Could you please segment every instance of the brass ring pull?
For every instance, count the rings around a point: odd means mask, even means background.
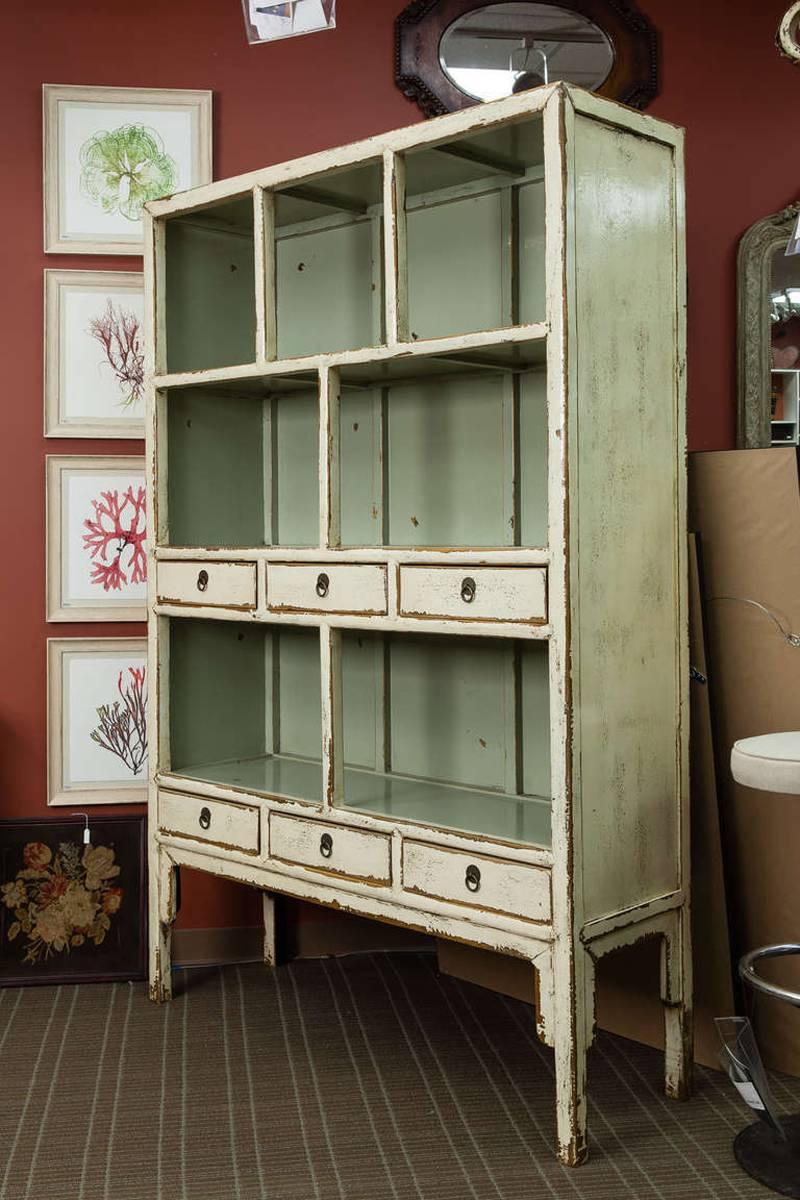
[[[466,577],[462,580],[460,593],[463,603],[472,603],[475,597],[476,591],[476,583],[474,578],[470,577]]]
[[[321,598],[325,598],[328,594],[330,582],[329,577],[326,573],[320,573],[317,578],[316,585],[316,594]]]
[[[211,823],[211,812],[209,808],[204,806],[199,815],[199,824],[203,830],[208,830]]]
[[[205,592],[207,588],[209,580],[208,572],[203,568],[198,574],[197,583],[197,587],[200,592]]]
[[[320,853],[325,858],[329,858],[332,856],[333,846],[333,840],[331,835],[327,832],[322,834],[320,841]]]
[[[479,868],[473,864],[467,867],[465,875],[465,885],[468,891],[475,893],[480,889],[481,881],[481,873]]]

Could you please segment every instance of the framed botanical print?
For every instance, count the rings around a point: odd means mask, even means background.
[[[143,326],[144,308],[143,277],[140,273],[45,270],[45,436],[64,438],[144,438],[144,359]]]
[[[48,456],[47,463],[47,620],[56,622],[113,621],[144,621],[146,617],[147,545],[147,515],[145,507],[144,461],[143,457]]]
[[[48,804],[55,806],[145,802],[147,785],[147,646],[145,638],[126,639],[112,638],[93,639],[73,638],[69,639],[48,639]]]
[[[0,821],[0,986],[11,986],[142,979],[145,975],[146,937],[145,817],[113,816],[88,822],[88,841],[84,840],[85,823],[82,819]]]
[[[54,253],[141,254],[143,249],[143,206],[150,200],[211,182],[211,93],[207,91],[165,90],[51,85],[43,85],[45,252]]]

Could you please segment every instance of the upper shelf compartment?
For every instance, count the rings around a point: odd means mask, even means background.
[[[543,131],[539,115],[520,122],[411,152],[402,156],[400,175],[405,177],[405,223],[407,307],[407,329],[399,331],[412,341],[545,321],[545,245]],[[404,270],[401,238],[398,270]]]
[[[288,185],[272,193],[274,199],[276,352],[279,359],[377,346],[383,342],[383,284],[382,261],[383,187],[382,160],[376,160]],[[264,206],[268,208],[272,197],[267,193]],[[267,310],[271,307],[268,283]]]
[[[165,223],[164,317],[166,340],[166,363],[159,366],[172,373],[252,363],[256,357],[256,321],[254,243],[254,209],[252,192],[215,206],[170,218]]]

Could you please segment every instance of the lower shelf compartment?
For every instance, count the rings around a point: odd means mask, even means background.
[[[422,824],[472,833],[499,839],[545,847],[551,844],[551,823],[550,804],[547,799],[522,797],[395,775],[386,775],[346,768],[344,775],[344,801],[339,807]]]
[[[357,811],[425,825],[479,834],[493,838],[549,848],[551,838],[550,802],[545,798],[523,797],[426,780],[346,767],[344,773],[344,798],[338,809]],[[170,776],[231,787],[267,797],[322,803],[322,771],[320,762],[271,755],[188,766],[171,772]]]
[[[322,804],[322,774],[320,762],[277,755],[265,755],[244,759],[233,759],[188,766],[170,772],[172,776],[235,788],[261,795],[300,800]]]

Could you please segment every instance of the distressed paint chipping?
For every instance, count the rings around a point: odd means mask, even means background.
[[[688,1092],[691,1036],[686,725],[684,343],[682,136],[675,128],[559,83],[549,87],[156,202],[147,221],[145,274],[148,300],[148,498],[158,534],[149,572],[151,719],[155,746],[150,787],[151,995],[168,999],[174,865],[181,863],[259,887],[526,959],[536,971],[537,1032],[555,1051],[558,1154],[572,1166],[586,1158],[586,1051],[594,1035],[595,960],[644,936],[662,938],[667,1094],[678,1097]],[[548,641],[553,847],[533,847],[334,807],[343,794],[341,630],[418,631],[423,620],[426,633]],[[421,377],[449,355],[447,373],[497,369],[514,381],[509,350],[547,373],[548,545],[536,547],[341,547],[338,395],[349,379],[358,388]],[[457,140],[543,113],[547,312],[540,323],[420,340],[408,329],[406,214],[431,203],[406,196],[407,152],[426,146],[463,151]],[[188,615],[320,628],[323,804],[311,805],[170,776],[165,712],[169,678],[168,619]],[[319,384],[319,547],[166,547],[165,411],[169,389],[283,376]],[[383,162],[383,345],[276,361],[274,189],[324,188],[325,173],[370,160]],[[164,375],[164,220],[238,195],[253,199],[257,255],[254,363]],[[199,799],[250,808],[259,830],[258,850],[198,842],[182,825],[159,833],[158,783],[196,807]],[[247,572],[246,615],[241,595],[227,583],[218,607],[179,589],[156,589],[158,570],[183,566],[195,587],[198,562],[227,581],[234,565]],[[477,620],[442,602],[452,583],[483,569],[498,582],[490,603]],[[629,620],[635,605],[647,626],[642,644],[659,668],[636,672],[625,658],[640,631]],[[637,334],[624,346],[609,325],[636,289]],[[516,320],[520,279],[505,267],[502,317]],[[539,582],[524,593],[532,607],[520,610],[507,585],[524,569]],[[488,871],[477,894],[464,894],[463,863],[473,860]],[[265,961],[274,962],[274,904],[265,898]],[[662,703],[659,719],[644,719],[643,688],[657,687]],[[337,598],[321,606],[313,585],[323,569]],[[330,861],[318,854],[322,831],[334,837]],[[422,599],[409,598],[408,580],[425,577]],[[518,478],[519,446],[512,444],[506,466]],[[650,441],[636,452],[637,432],[649,419]],[[647,518],[629,498],[635,491],[652,506]],[[504,527],[516,530],[518,513],[506,503]],[[615,402],[625,409],[617,423],[603,421]],[[642,532],[655,520],[662,534],[648,543]],[[629,249],[639,238],[651,269]],[[404,512],[431,522],[411,500]],[[423,865],[407,871],[414,845]],[[654,505],[658,480],[671,482]],[[658,773],[667,783],[657,795],[652,782]],[[609,255],[617,235],[626,252]],[[659,655],[658,637],[672,648]]]

